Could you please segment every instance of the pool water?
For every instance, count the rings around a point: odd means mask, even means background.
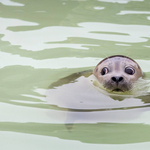
[[[99,61],[108,56],[115,55],[125,55],[134,59],[139,63],[147,79],[150,78],[150,0],[65,0],[32,0],[28,1],[24,0],[21,1],[17,0],[0,0],[0,84],[0,111],[0,130],[1,150],[7,150],[11,149],[18,150],[38,150],[45,149],[63,150],[70,149],[88,150],[95,149],[114,150],[118,149],[125,150],[149,150],[150,144],[150,100],[149,96],[122,100],[118,99],[113,99],[105,95],[101,95],[98,91],[93,91],[92,86],[86,89],[84,85],[88,84],[86,77],[81,77],[82,82],[61,82],[57,87],[51,86],[69,75],[87,70],[93,70]],[[73,83],[78,85],[71,89],[70,87]],[[51,91],[47,98],[46,92]],[[70,97],[66,97],[68,91]]]

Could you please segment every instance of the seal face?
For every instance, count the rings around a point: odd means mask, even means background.
[[[104,59],[96,66],[93,72],[93,73],[98,80],[104,87],[105,88],[111,91],[119,92],[119,91],[123,92],[131,90],[135,81],[137,81],[142,75],[143,74],[141,69],[139,65],[132,59],[128,57],[120,55],[114,55],[116,56],[111,56]]]

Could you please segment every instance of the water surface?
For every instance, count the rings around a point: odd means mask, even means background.
[[[91,106],[103,107],[103,110],[96,109],[72,110],[62,102],[56,104],[57,101],[53,100],[55,104],[47,105],[46,92],[52,84],[65,77],[77,72],[80,72],[91,69],[92,70],[97,63],[104,58],[111,55],[125,55],[134,59],[139,63],[147,78],[150,77],[150,4],[149,0],[89,0],[81,1],[61,0],[39,1],[41,0],[20,1],[0,0],[0,74],[0,92],[1,96],[0,101],[0,108],[1,112],[0,117],[1,147],[5,150],[10,149],[22,150],[26,149],[31,150],[35,149],[39,150],[43,149],[47,150],[52,149],[60,150],[67,149],[79,149],[83,150],[100,149],[111,150],[120,149],[145,150],[150,148],[150,123],[149,118],[150,114],[149,97],[145,101],[142,97],[123,101],[107,99],[100,97],[102,103],[96,102],[96,104],[92,101],[93,97],[92,92],[83,92]],[[57,96],[62,94],[55,89],[53,89]],[[74,88],[72,93],[79,91]],[[81,106],[86,107],[82,101]],[[65,92],[69,91],[67,86]],[[118,107],[122,109],[111,109]],[[80,84],[83,88],[85,84]],[[72,100],[71,102],[77,102]],[[128,109],[127,107],[133,107]]]

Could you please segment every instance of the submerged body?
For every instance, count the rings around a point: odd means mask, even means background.
[[[111,63],[112,60],[107,62],[107,63],[103,61],[95,67],[94,74],[93,74],[92,70],[75,73],[63,78],[52,84],[50,86],[46,93],[46,99],[48,104],[50,104],[50,108],[60,113],[59,116],[57,112],[57,114],[49,117],[55,120],[62,120],[63,116],[65,119],[66,128],[70,131],[76,129],[73,126],[80,123],[85,124],[85,123],[92,124],[104,123],[109,122],[118,123],[122,123],[122,122],[131,124],[131,122],[137,121],[145,112],[147,115],[147,110],[149,109],[150,101],[148,93],[148,88],[146,91],[145,88],[150,87],[150,81],[142,79],[142,72],[138,65],[135,62],[117,57],[112,61],[116,63]],[[104,88],[104,83],[108,85],[107,81],[113,82],[108,86],[112,86],[110,89],[114,88],[118,88],[122,86],[127,87],[128,84],[132,91],[133,92],[123,92],[108,90],[111,92],[107,92],[108,88]],[[116,81],[110,81],[112,77],[116,77],[119,76],[124,77],[120,83],[113,83]],[[126,75],[125,71],[131,71],[129,67],[133,67],[135,71],[133,75]],[[102,71],[103,76],[98,75],[98,71],[101,74]],[[103,69],[104,67],[108,67],[108,70]],[[123,63],[118,63],[121,59]],[[102,69],[104,72],[103,74]]]
[[[149,97],[146,96],[150,94],[149,93],[150,81],[141,78],[143,74],[141,69],[137,63],[133,60],[127,57],[123,56],[113,56],[107,58],[103,60],[95,67],[94,71],[90,70],[85,71],[72,74],[59,80],[56,82],[50,85],[49,89],[47,92],[47,101],[49,104],[65,108],[82,110],[84,109],[88,109],[92,110],[97,109],[108,109],[109,106],[116,108],[122,108],[123,106],[127,107],[131,106],[130,100],[135,100],[135,98],[140,96],[144,96],[144,101],[147,101],[149,104]],[[141,105],[141,99],[139,104],[131,105],[134,106]],[[124,100],[123,102],[112,101],[117,100],[121,101]],[[139,101],[136,99],[136,103]],[[143,101],[142,104],[143,106]]]
[[[116,55],[104,59],[96,66],[93,72],[99,83],[100,83],[104,86],[103,87],[112,92],[114,91],[117,92],[119,91],[124,92],[132,90],[134,84],[143,74],[141,69],[139,65],[132,59],[128,57],[120,55]]]

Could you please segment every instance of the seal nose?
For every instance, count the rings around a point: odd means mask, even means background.
[[[118,83],[124,80],[125,79],[121,76],[113,76],[111,79],[112,81]]]

